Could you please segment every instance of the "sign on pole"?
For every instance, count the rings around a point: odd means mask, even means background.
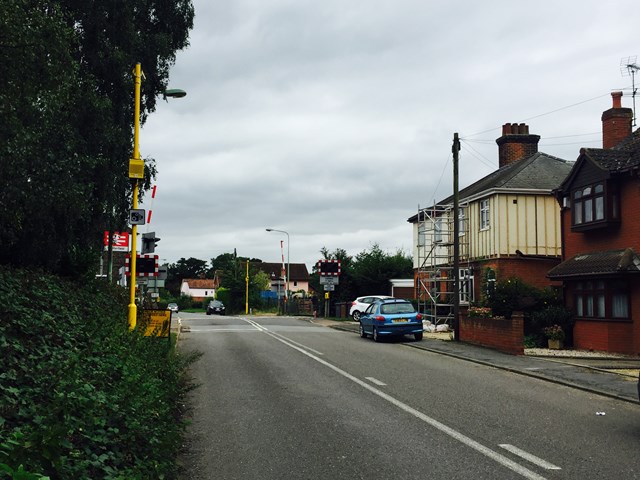
[[[144,336],[155,336],[164,338],[168,338],[170,335],[171,319],[171,310],[151,309],[143,309],[142,327],[144,330]]]
[[[335,276],[320,276],[319,279],[321,285],[338,285],[339,283],[339,277]]]

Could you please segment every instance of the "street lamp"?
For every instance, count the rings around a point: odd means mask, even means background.
[[[289,309],[288,306],[289,291],[290,271],[290,255],[289,257],[290,249],[290,240],[289,233],[285,231],[268,228],[265,230],[268,232],[276,232],[285,234],[287,237],[287,268],[286,281],[285,279],[286,285],[286,293],[285,297],[287,314]]]
[[[134,181],[133,190],[132,209],[136,210],[138,207],[139,186],[138,179],[144,179],[144,161],[140,157],[139,147],[141,82],[143,74],[140,63],[137,63],[134,70],[134,141],[132,157],[129,162],[129,169],[128,176]],[[128,307],[128,325],[130,330],[135,329],[137,320],[137,307],[135,301],[135,297],[137,273],[136,269],[137,263],[137,223],[132,224],[132,231],[130,269],[130,301]],[[171,89],[164,92],[164,98],[169,97],[180,98],[185,96],[187,92],[177,89]]]

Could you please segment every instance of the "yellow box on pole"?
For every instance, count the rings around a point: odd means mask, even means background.
[[[130,159],[129,164],[129,178],[136,179],[144,179],[144,160],[140,159]]]

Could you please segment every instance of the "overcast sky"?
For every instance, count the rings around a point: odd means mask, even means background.
[[[268,227],[290,233],[290,263],[306,263],[309,269],[321,257],[319,250],[342,248],[353,256],[377,243],[391,254],[400,249],[411,255],[412,229],[407,219],[421,208],[452,194],[452,141],[454,132],[461,134],[460,183],[461,189],[497,169],[497,139],[504,123],[526,122],[531,133],[541,135],[539,150],[568,160],[576,160],[580,147],[601,147],[601,113],[612,106],[610,91],[623,90],[623,106],[632,107],[632,78],[621,71],[621,61],[639,54],[637,0],[478,1],[474,0],[194,0],[196,15],[188,49],[178,53],[169,87],[187,90],[187,97],[160,103],[141,130],[141,156],[156,158],[159,172],[155,200],[146,197],[141,208],[153,209],[151,222],[139,231],[154,231],[161,240],[155,252],[169,263],[191,256],[206,261],[237,249],[238,255],[276,262],[281,260],[280,239],[287,255],[286,235],[264,231]]]

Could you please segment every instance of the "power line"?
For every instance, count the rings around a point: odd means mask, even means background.
[[[551,111],[532,116],[521,120],[518,123],[529,121],[529,120],[549,115],[580,105],[599,99],[611,94],[609,93],[605,93],[607,94],[602,94],[595,97],[591,98],[572,104],[555,109]],[[479,135],[493,131],[502,127],[500,126],[485,130],[472,134],[464,136],[463,139],[468,139],[471,137]]]

